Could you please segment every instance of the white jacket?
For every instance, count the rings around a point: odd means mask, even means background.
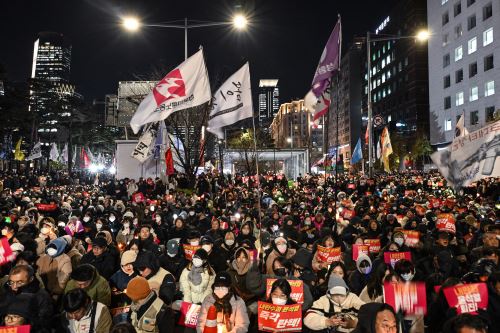
[[[188,275],[190,272],[190,266],[186,267],[181,274],[179,284],[180,282],[180,290],[183,294],[183,300],[187,302],[201,304],[207,295],[210,295],[212,292],[212,286],[214,282],[215,278],[215,273],[209,274],[208,269],[204,269],[202,273],[201,272],[202,280],[199,285],[195,285],[188,279]]]

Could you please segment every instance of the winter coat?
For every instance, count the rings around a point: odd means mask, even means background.
[[[180,290],[183,294],[183,300],[190,303],[201,304],[205,298],[207,296],[212,293],[212,286],[214,282],[215,278],[215,272],[211,271],[210,273],[211,268],[204,268],[201,274],[202,279],[200,285],[195,285],[190,281],[188,277],[192,267],[191,263],[189,266],[184,269],[180,277]]]
[[[313,330],[323,330],[328,328],[326,322],[333,314],[348,311],[357,312],[361,306],[365,303],[357,296],[353,293],[349,293],[343,303],[339,306],[333,303],[327,295],[323,296],[313,303],[312,307],[307,311],[304,317],[304,325]],[[337,332],[351,332],[353,329],[338,327]],[[357,323],[357,316],[353,314],[348,315]]]
[[[73,270],[78,266],[80,265],[81,257],[82,259],[82,254],[74,247],[72,247],[67,253],[67,254],[70,258]]]
[[[94,333],[108,333],[111,329],[112,323],[112,319],[110,313],[108,309],[104,304],[100,303],[96,303],[96,311],[94,327]],[[68,326],[70,333],[89,333],[90,329],[91,315],[93,311],[89,311],[87,314],[78,321],[74,320],[73,319],[69,320]]]
[[[273,250],[268,256],[266,260],[266,273],[268,274],[272,274],[273,272],[273,263],[276,258],[282,255],[277,252],[277,250]],[[290,259],[295,255],[296,251],[295,249],[288,248],[286,253],[285,255],[286,259]]]
[[[359,295],[359,297],[363,302],[368,303],[384,303],[383,295],[380,295],[374,298],[371,298],[369,295],[367,286],[365,286]]]
[[[229,320],[232,327],[232,329],[227,331],[229,333],[244,333],[248,332],[248,328],[250,323],[245,303],[240,297],[234,295],[230,297],[230,302],[232,309],[231,315]],[[197,328],[196,327],[197,333],[203,333],[207,319],[207,314],[209,309],[215,302],[214,296],[210,293],[204,300],[201,306],[201,309],[198,317]],[[217,315],[217,322],[223,322],[223,314],[219,312]]]
[[[209,255],[208,261],[215,271],[218,272],[225,271],[228,267],[229,262],[231,257],[233,256],[234,252],[237,248],[235,245],[228,249],[227,244],[223,243],[219,246],[215,246]]]
[[[67,254],[61,252],[60,255],[58,249],[58,254],[54,258],[46,254],[42,255],[37,261],[38,272],[42,279],[47,290],[52,295],[62,295],[68,281],[69,281],[72,270],[71,260]]]
[[[100,276],[98,272],[96,271],[92,282],[89,286],[84,289],[88,295],[91,299],[102,303],[107,306],[110,306],[111,302],[111,292],[110,287],[108,281],[104,277]],[[78,288],[75,280],[71,279],[66,286],[65,293],[69,292],[71,290]]]
[[[155,293],[151,293],[147,298],[144,304],[136,308],[135,304],[131,305],[130,321],[137,333],[166,333],[174,331],[174,323],[171,309],[168,308],[165,304]]]
[[[118,290],[123,291],[125,290],[129,281],[137,275],[135,272],[131,275],[126,274],[121,268],[115,272],[111,277],[109,282],[111,286],[116,287]]]
[[[117,269],[115,262],[115,259],[110,252],[106,250],[99,256],[95,256],[92,251],[85,254],[82,258],[80,262],[82,264],[89,264],[95,267],[101,276],[108,280],[111,276]]]

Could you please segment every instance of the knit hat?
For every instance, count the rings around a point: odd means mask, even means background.
[[[213,287],[219,287],[221,286],[226,287],[230,287],[231,285],[231,277],[228,272],[224,271],[220,271],[222,272],[217,273],[213,285]]]
[[[304,248],[300,248],[291,259],[294,263],[304,268],[310,268],[312,263],[313,258],[312,253],[308,250]]]
[[[138,301],[144,299],[150,295],[151,289],[147,280],[141,276],[137,276],[132,279],[128,282],[127,287],[125,291],[126,295],[133,301]]]
[[[167,246],[166,246],[168,254],[174,256],[178,254],[179,248],[179,240],[177,239],[171,239],[167,242]]]
[[[333,295],[342,295],[346,296],[349,290],[344,280],[335,274],[331,274],[328,283],[328,289],[330,294]]]
[[[137,257],[137,253],[135,251],[131,250],[127,250],[122,254],[121,261],[121,265],[123,266],[127,264],[131,264],[134,263]]]

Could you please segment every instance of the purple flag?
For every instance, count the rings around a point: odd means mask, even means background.
[[[326,44],[322,54],[317,68],[312,83],[312,90],[316,97],[319,97],[323,93],[327,86],[331,77],[339,70],[340,51],[341,41],[341,21],[339,16],[338,21],[333,30]]]

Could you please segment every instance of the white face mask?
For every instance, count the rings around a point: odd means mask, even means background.
[[[190,216],[194,216],[195,214],[195,212],[194,211],[190,211],[189,214]]]
[[[49,228],[43,227],[42,227],[40,231],[42,232],[40,233],[46,235],[50,232]]]
[[[285,244],[281,244],[283,245],[277,245],[277,248],[280,253],[283,254],[285,253],[287,249],[287,245]]]
[[[414,275],[414,274],[410,272],[410,273],[405,274],[401,274],[401,277],[406,281],[411,281],[413,279]]]
[[[278,230],[279,230],[279,226],[277,225],[273,225],[271,228],[272,231],[274,232]]]
[[[90,218],[89,216],[85,216],[84,218],[83,216],[83,221],[86,222],[87,222],[91,219]]]
[[[203,264],[203,260],[199,258],[195,258],[197,257],[193,258],[192,262],[194,267],[201,267]]]
[[[274,297],[272,297],[272,303],[276,305],[285,305],[287,302],[287,300],[285,299]]]
[[[96,223],[96,229],[99,230],[102,228],[102,224],[98,223],[97,225]]]
[[[228,294],[229,290],[229,288],[225,287],[216,287],[214,290],[214,294],[220,299],[221,299]]]
[[[394,241],[397,245],[402,246],[404,242],[404,238],[403,238],[397,237],[399,238],[395,238]]]
[[[155,219],[157,223],[160,223],[161,221],[161,216],[156,216]]]
[[[130,227],[130,223],[126,222],[128,223],[125,223],[123,224],[124,228],[129,228]]]
[[[49,256],[54,257],[56,256],[57,252],[57,250],[51,247],[52,248],[48,248],[46,252]]]
[[[203,249],[208,253],[211,251],[212,247],[212,245],[208,244],[204,244],[206,245],[202,245],[202,249]]]
[[[190,244],[192,246],[198,246],[199,244],[199,240],[195,240],[197,241],[191,241]]]
[[[225,240],[226,245],[230,246],[234,245],[234,242],[236,242],[232,239],[229,239]]]
[[[116,216],[110,216],[109,219],[110,222],[114,222],[116,218],[114,217]]]
[[[371,267],[369,266],[365,267],[359,269],[361,273],[365,274],[369,274],[371,271]]]

